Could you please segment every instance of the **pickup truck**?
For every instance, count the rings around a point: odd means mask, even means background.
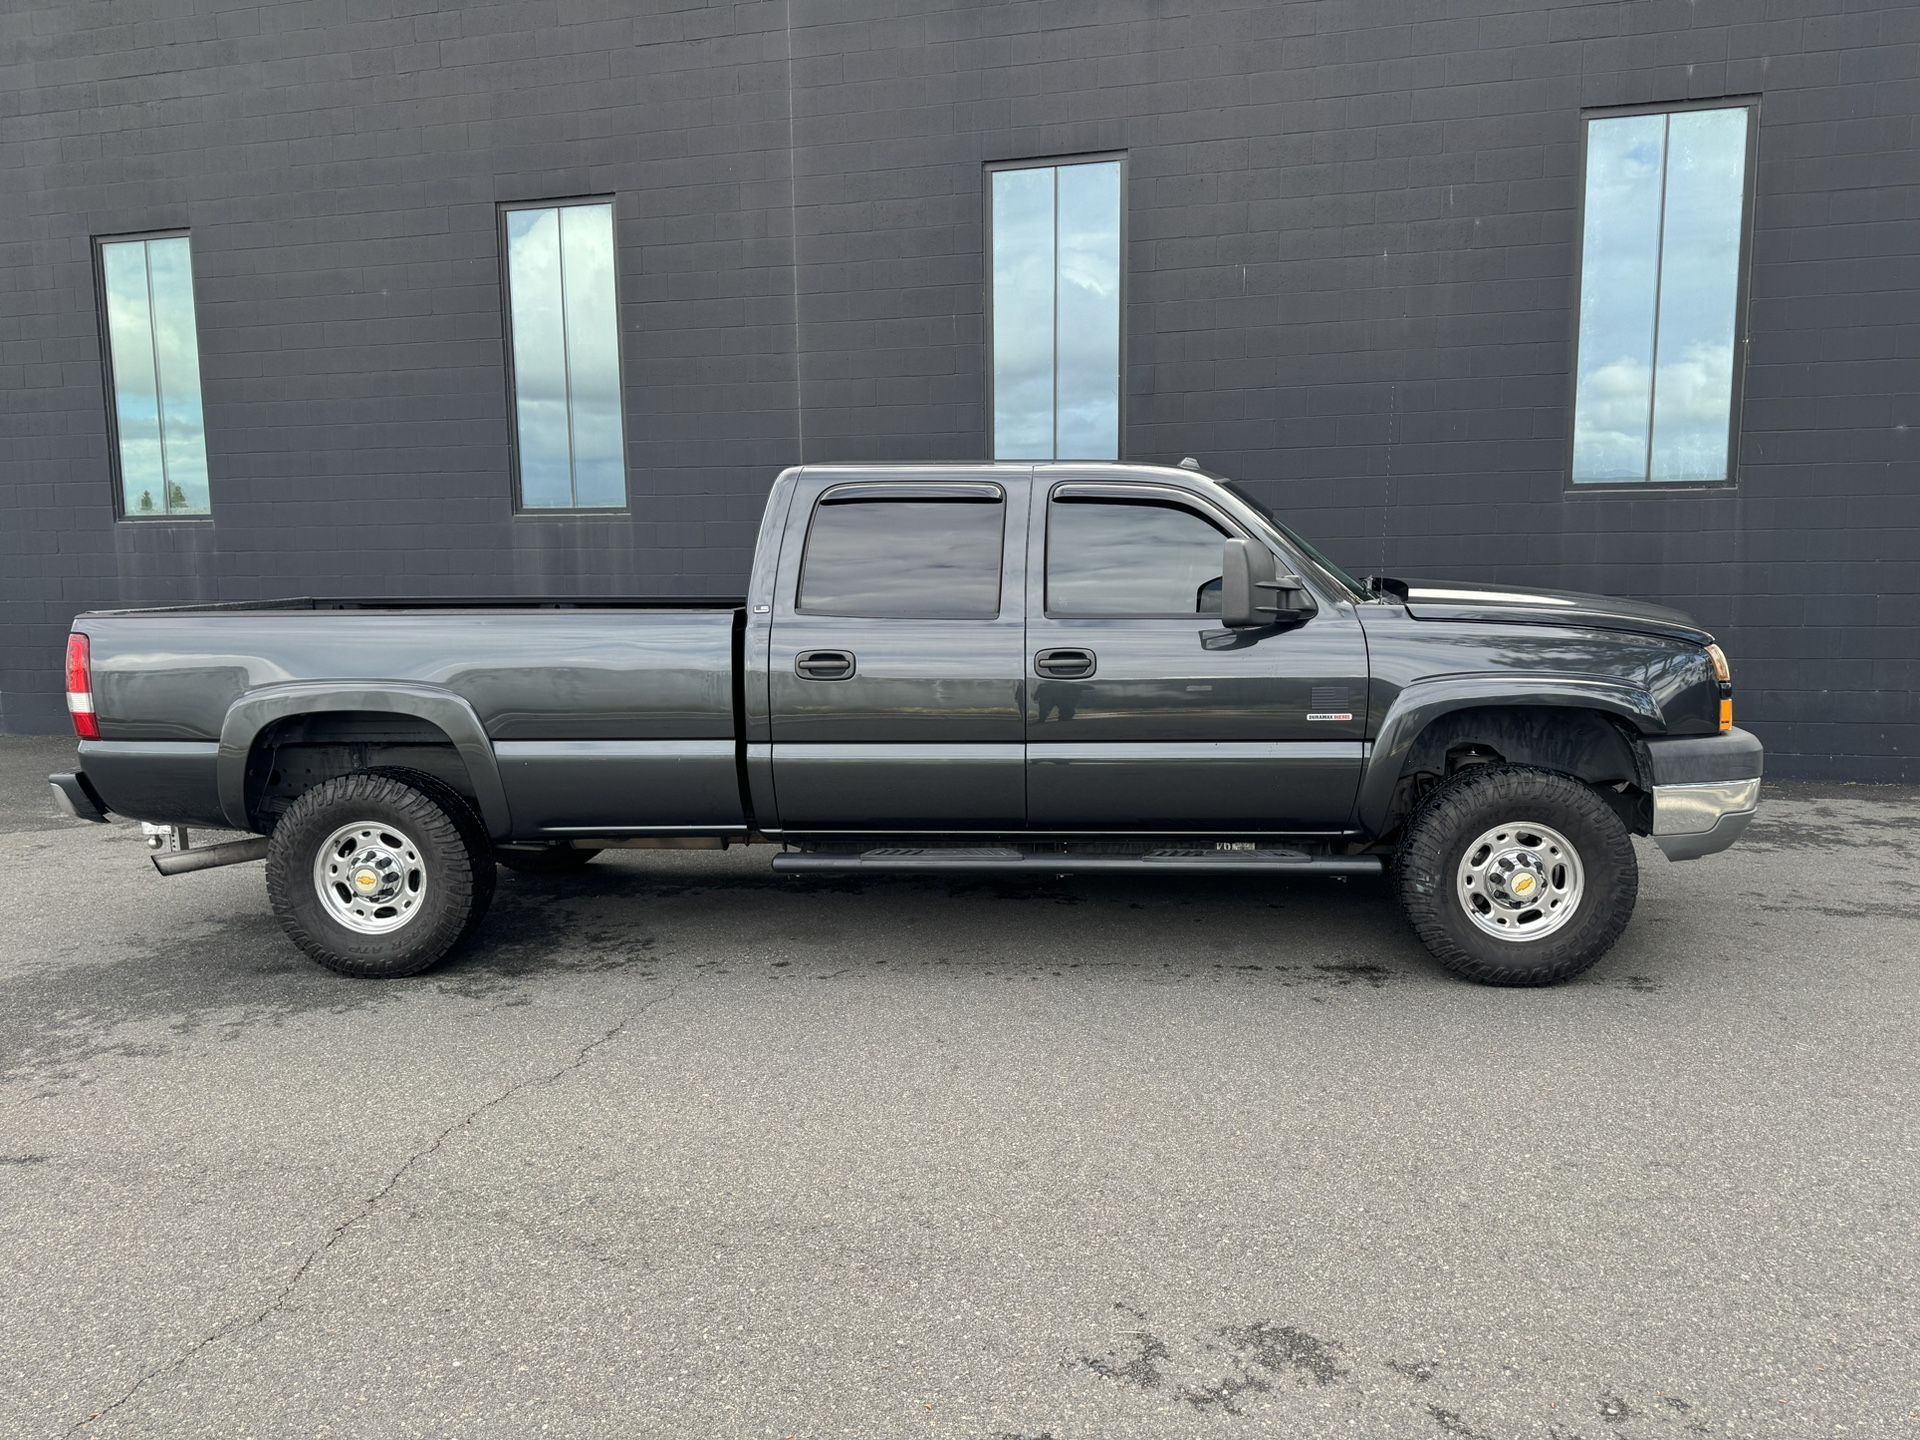
[[[774,870],[1384,876],[1431,954],[1454,973],[1488,984],[1551,984],[1591,967],[1629,923],[1638,887],[1634,834],[1681,861],[1731,846],[1756,812],[1762,747],[1733,724],[1728,662],[1709,634],[1672,609],[1575,593],[1349,576],[1234,482],[1185,461],[1176,466],[1107,463],[818,465],[786,469],[770,490],[744,601],[312,599],[89,612],[73,622],[66,678],[81,768],[49,778],[74,818],[144,820],[163,874],[264,858],[270,904],[294,943],[323,965],[359,977],[422,972],[473,932],[493,892],[496,869],[565,872],[610,847],[776,846]],[[187,826],[243,831],[249,838],[194,849]]]

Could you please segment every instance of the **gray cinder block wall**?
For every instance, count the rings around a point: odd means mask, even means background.
[[[0,728],[62,729],[60,639],[86,606],[316,593],[730,593],[742,587],[760,499],[776,469],[797,459],[974,457],[985,453],[982,164],[1108,150],[1129,156],[1124,453],[1135,460],[1194,456],[1248,479],[1355,570],[1631,592],[1686,607],[1721,634],[1734,659],[1741,720],[1764,735],[1776,775],[1920,781],[1920,134],[1920,7],[1909,0],[1299,0],[770,0],[708,4],[674,0],[57,0],[0,12]],[[1582,108],[1759,96],[1758,179],[1738,484],[1715,491],[1577,494],[1566,489]],[[496,212],[500,202],[608,194],[617,206],[631,513],[613,518],[514,514]],[[176,227],[192,232],[214,517],[200,522],[115,522],[90,237]]]

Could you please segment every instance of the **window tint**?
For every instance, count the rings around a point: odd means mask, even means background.
[[[117,459],[124,516],[135,519],[211,513],[189,239],[185,235],[102,242],[100,249]]]
[[[1046,602],[1048,613],[1067,615],[1190,615],[1219,613],[1224,531],[1194,511],[1167,503],[1106,500],[1055,500],[1048,509]]]
[[[1119,451],[1121,163],[1112,160],[1001,169],[991,173],[992,347],[995,458],[1004,459],[1114,459]]]
[[[618,508],[627,504],[615,286],[613,211],[609,202],[508,209],[505,221],[520,504],[527,509]]]
[[[1572,474],[1575,483],[1666,482],[1697,483],[1727,480],[1740,286],[1741,225],[1746,196],[1749,110],[1743,106],[1597,118],[1588,120],[1576,398]]]
[[[985,619],[998,615],[1004,508],[1002,501],[894,500],[822,502],[816,506],[808,533],[797,604],[806,613],[882,618]]]

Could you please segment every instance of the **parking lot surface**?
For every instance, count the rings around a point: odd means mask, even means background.
[[[41,779],[72,756],[60,741],[0,740],[0,1409],[0,1435],[964,1437],[985,1440],[1270,1436],[1576,1440],[1920,1435],[1920,791],[1774,786],[1740,850],[1678,867],[1643,845],[1640,911],[1619,947],[1588,976],[1553,991],[1484,990],[1446,977],[1403,927],[1384,882],[1177,878],[784,880],[767,873],[767,852],[607,854],[577,877],[507,875],[476,946],[417,980],[381,983],[333,977],[281,939],[255,865],[162,880],[133,829],[62,821]]]

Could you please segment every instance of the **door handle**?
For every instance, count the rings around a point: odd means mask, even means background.
[[[810,650],[800,652],[794,663],[795,672],[800,678],[825,681],[841,680],[853,677],[856,672],[856,658],[851,652],[840,650]]]
[[[1034,658],[1035,673],[1048,678],[1088,678],[1096,673],[1097,657],[1091,650],[1080,648],[1057,648],[1039,651]]]

